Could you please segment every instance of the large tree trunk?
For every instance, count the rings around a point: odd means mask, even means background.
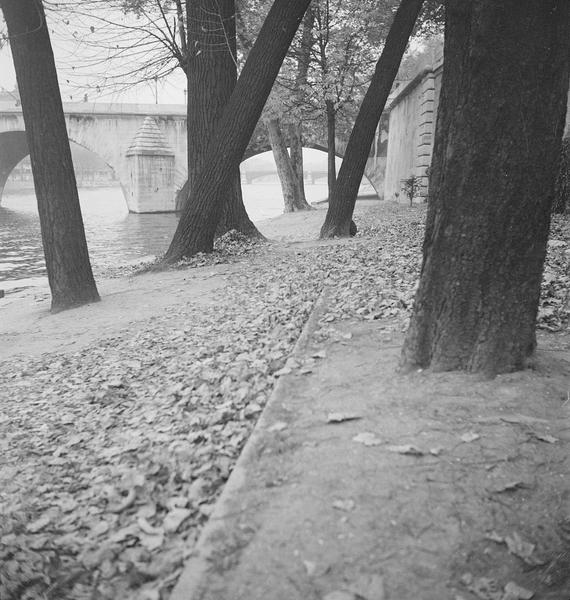
[[[376,66],[375,72],[360,109],[348,143],[335,187],[329,198],[329,205],[325,221],[321,229],[320,238],[326,238],[350,235],[352,217],[357,196],[376,131],[411,33],[424,0],[402,0],[388,34],[384,48]]]
[[[277,169],[282,191],[284,202],[284,213],[296,211],[295,196],[297,192],[297,182],[295,173],[294,173],[279,119],[273,118],[266,122],[268,135]]]
[[[327,162],[328,166],[327,170],[328,174],[328,197],[330,202],[333,195],[337,177],[336,176],[336,113],[333,102],[330,100],[326,100],[327,141]]]
[[[555,178],[564,124],[569,78],[570,4],[567,0],[448,0],[444,57],[445,63],[430,182],[430,195],[422,270],[412,318],[403,349],[402,364],[444,370],[462,369],[491,375],[523,368],[535,347],[535,328]]]
[[[205,166],[197,178],[189,199],[183,211],[176,231],[164,260],[173,263],[185,256],[191,256],[201,251],[210,252],[213,247],[214,235],[220,219],[225,196],[242,158],[287,51],[310,0],[276,0],[269,12],[241,73],[233,93],[215,129],[215,134],[208,147]]]
[[[45,259],[52,299],[51,310],[55,312],[99,300],[89,258],[74,172],[52,49],[42,3],[34,0],[0,0],[9,35],[12,55],[20,94],[37,200]]]
[[[199,174],[204,167],[208,143],[213,134],[217,122],[234,89],[237,80],[236,49],[235,0],[186,0],[187,28],[187,46],[192,54],[188,58],[186,69],[188,94],[187,117],[188,159],[188,184],[183,190],[186,194],[184,201],[188,201]],[[235,229],[249,236],[261,236],[249,218],[243,204],[239,169],[237,169],[222,204],[222,213],[215,235],[221,235],[231,229]]]

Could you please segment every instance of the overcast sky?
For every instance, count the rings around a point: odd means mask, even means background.
[[[83,31],[77,20],[67,28],[62,24],[55,24],[48,14],[51,32],[51,41],[55,56],[62,99],[65,102],[75,101],[79,102],[84,100],[86,94],[89,102],[106,102],[155,103],[157,97],[160,104],[181,104],[185,102],[185,78],[181,70],[177,69],[170,76],[157,82],[143,83],[127,90],[110,87],[97,89],[96,82],[100,74],[95,75],[95,67],[92,71],[88,65],[89,50],[80,38],[90,34],[88,25],[97,21],[87,21],[83,25]],[[10,91],[14,89],[16,81],[9,45],[5,45],[0,51],[0,88]],[[123,64],[127,65],[131,64],[130,56],[126,56]],[[103,63],[98,68],[100,72],[108,67]],[[116,60],[113,65],[109,64],[109,69],[118,68]],[[98,36],[96,31],[92,37]]]

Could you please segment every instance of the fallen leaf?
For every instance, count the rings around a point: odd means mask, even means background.
[[[388,446],[387,449],[388,451],[401,454],[416,456],[423,456],[424,452],[416,447],[408,444],[409,445],[398,445]]]
[[[547,443],[552,444],[556,443],[560,441],[559,439],[553,436],[546,434],[540,434],[532,431],[531,436],[536,439]]]
[[[439,447],[430,448],[428,453],[434,456],[438,456],[444,451],[444,447],[443,447],[437,446]]]
[[[469,432],[464,434],[460,437],[461,441],[465,443],[469,443],[474,441],[480,438],[480,435],[474,432]]]
[[[136,499],[137,495],[136,487],[135,489],[134,487],[129,490],[127,495],[122,500],[117,503],[113,505],[109,506],[109,511],[115,513],[119,513],[125,510],[133,505]]]
[[[277,432],[285,430],[288,426],[288,424],[287,423],[282,421],[278,421],[268,428],[269,433],[270,432]]]
[[[137,518],[137,524],[142,532],[148,535],[159,535],[164,532],[161,528],[157,528],[153,526],[148,522],[146,518],[142,517]]]
[[[184,508],[174,508],[168,512],[163,522],[163,527],[165,532],[170,533],[176,532],[180,526],[187,518],[191,516],[192,511]]]
[[[309,577],[311,577],[315,574],[317,566],[315,562],[309,561],[303,561],[304,567],[305,565],[306,572]]]
[[[274,376],[279,377],[290,374],[292,371],[293,370],[287,367],[284,367],[274,372]]]
[[[382,444],[382,440],[376,437],[375,433],[369,432],[361,432],[351,439],[356,442],[360,443],[366,446],[377,446]]]
[[[506,536],[505,541],[510,553],[519,557],[527,563],[531,558],[535,549],[535,545],[531,543],[524,541],[516,531],[510,536]]]
[[[362,416],[355,413],[347,413],[339,412],[337,413],[329,413],[327,416],[327,423],[341,423],[346,421],[357,420],[362,418]]]
[[[350,499],[344,500],[342,500],[338,499],[340,500],[335,500],[332,504],[333,508],[344,511],[349,512],[353,510],[354,510],[355,506],[356,506],[354,500]]]
[[[91,534],[96,537],[103,535],[109,531],[110,525],[107,521],[100,521],[94,525],[91,529]]]
[[[534,596],[534,592],[520,586],[513,582],[508,582],[506,585],[504,590],[505,594],[501,600],[531,600]]]
[[[31,533],[36,533],[40,531],[46,527],[51,521],[51,519],[48,515],[44,515],[33,522],[27,525],[26,530]]]
[[[502,484],[495,488],[489,491],[493,493],[501,493],[514,491],[518,489],[528,489],[532,488],[532,485],[526,482],[522,481],[513,481],[505,484]]]
[[[503,543],[505,542],[504,538],[494,531],[491,532],[485,536],[485,538],[495,542],[498,543]]]
[[[141,545],[144,547],[150,552],[151,552],[161,547],[164,542],[164,534],[162,533],[154,535],[142,533],[138,535]]]

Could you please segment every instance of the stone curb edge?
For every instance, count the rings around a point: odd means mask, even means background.
[[[279,378],[269,398],[228,479],[220,496],[216,502],[209,519],[202,531],[190,557],[186,562],[180,577],[170,596],[170,600],[200,600],[201,583],[209,567],[209,556],[214,548],[210,541],[216,532],[224,527],[224,519],[229,513],[229,499],[244,485],[246,474],[246,466],[255,455],[255,449],[258,441],[266,431],[268,408],[280,394],[283,378]],[[323,313],[329,290],[325,287],[319,296],[295,344],[290,356],[295,356],[304,352],[308,345],[311,334],[314,330],[319,317]]]

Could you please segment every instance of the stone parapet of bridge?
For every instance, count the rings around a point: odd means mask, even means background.
[[[443,71],[443,47],[436,52],[432,65],[419,73],[411,80],[400,86],[393,92],[388,108],[389,113],[388,142],[384,188],[384,199],[396,200],[402,192],[402,185],[405,180],[413,176],[420,179],[419,197],[428,197],[428,176],[432,158],[436,123]],[[570,136],[570,95],[569,93],[565,133],[566,137]]]

